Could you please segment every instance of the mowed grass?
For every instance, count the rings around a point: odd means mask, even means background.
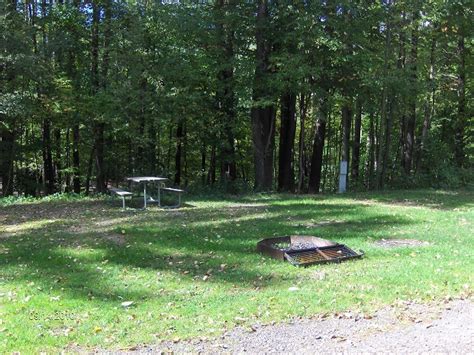
[[[262,324],[293,318],[345,311],[364,313],[401,301],[422,302],[472,294],[474,262],[473,251],[474,195],[472,191],[450,191],[422,190],[325,196],[253,195],[223,199],[207,199],[187,197],[187,206],[178,210],[151,209],[145,212],[120,211],[120,201],[53,201],[4,206],[0,210],[0,351],[50,351],[60,349],[121,349],[142,344],[157,344],[160,340],[215,336],[238,325],[249,328],[256,323]],[[300,268],[259,255],[255,251],[257,241],[263,238],[289,234],[314,235],[344,243],[356,250],[363,249],[367,256],[362,260]],[[376,246],[375,241],[388,238],[415,239],[428,242],[427,246],[387,249]],[[134,302],[129,307],[122,306],[122,302]]]

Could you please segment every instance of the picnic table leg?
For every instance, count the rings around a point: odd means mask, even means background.
[[[161,183],[158,182],[158,206],[161,207],[161,197],[160,195]]]
[[[126,197],[122,196],[123,208],[124,211],[125,209],[125,198]]]
[[[146,188],[146,181],[144,184],[144,209],[148,208],[147,207],[147,203]]]

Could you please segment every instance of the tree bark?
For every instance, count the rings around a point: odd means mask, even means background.
[[[458,99],[458,113],[455,125],[455,138],[454,155],[457,166],[461,168],[465,166],[466,162],[465,155],[466,155],[465,148],[466,143],[465,140],[465,132],[467,124],[466,105],[466,91],[465,87],[466,81],[465,58],[466,58],[465,39],[463,35],[459,35],[458,44],[457,48],[459,57],[458,74],[458,85],[457,89]]]
[[[326,131],[326,125],[328,113],[328,97],[326,92],[320,100],[318,107],[318,117],[316,123],[316,127],[315,136],[313,144],[313,149],[311,161],[311,167],[308,186],[308,193],[319,193],[320,190],[324,148]]]
[[[369,129],[367,145],[367,153],[368,151],[366,170],[366,183],[367,189],[371,189],[373,186],[373,180],[375,168],[376,146],[375,138],[376,134],[376,129],[374,121],[374,115],[371,111],[369,118]]]
[[[2,127],[2,124],[0,127],[1,138],[0,147],[0,169],[2,181],[2,192],[3,196],[9,196],[13,194],[13,182],[14,174],[13,176],[14,158],[14,151],[15,137],[14,132],[6,127]]]
[[[45,118],[43,121],[42,132],[42,146],[43,168],[43,175],[44,191],[46,195],[51,194],[55,192],[55,187],[54,170],[52,158],[51,137],[51,130],[50,126],[51,124],[49,119]]]
[[[62,170],[61,144],[61,131],[58,127],[54,131],[54,138],[55,154],[54,158],[55,168],[57,187],[58,192],[62,192],[63,183]]]
[[[350,135],[351,131],[352,111],[351,103],[347,101],[343,104],[341,113],[342,117],[342,151],[341,160],[345,161],[349,161],[350,153]]]
[[[298,182],[298,193],[301,193],[303,191],[304,181],[305,165],[304,167],[305,155],[305,126],[307,107],[306,99],[304,94],[302,93],[300,97],[300,101],[299,105],[300,109],[300,123],[299,146],[299,153],[298,158],[299,162],[299,168],[298,173],[299,171]]]
[[[392,123],[392,114],[388,104],[389,98],[389,89],[386,83],[384,82],[382,91],[381,104],[381,121],[379,129],[379,136],[377,139],[378,143],[377,148],[377,188],[381,189],[384,185],[386,176],[386,166],[388,159],[390,150]],[[387,21],[384,54],[384,78],[387,78],[390,66],[389,57],[391,49],[391,19],[388,17]],[[392,1],[388,0],[388,6],[392,7]],[[387,16],[391,16],[391,10],[390,8]]]
[[[357,182],[359,175],[360,153],[360,146],[361,144],[360,139],[361,133],[362,111],[362,105],[361,100],[362,99],[358,98],[357,103],[357,112],[355,118],[354,129],[353,150],[352,154],[351,171],[351,176],[353,183]]]
[[[80,157],[79,150],[80,132],[79,125],[74,123],[73,130],[73,152],[72,156],[73,176],[73,189],[74,193],[81,193],[80,172]]]
[[[268,79],[271,72],[269,64],[269,57],[272,47],[269,35],[265,33],[268,28],[269,15],[268,6],[268,0],[259,0],[258,5],[256,25],[256,59],[257,63],[254,76],[253,99],[253,106],[251,111],[252,125],[252,135],[254,151],[255,185],[255,190],[271,190],[273,182],[273,160],[275,128],[275,111],[274,104],[269,102],[273,101],[271,93],[268,84]]]
[[[92,3],[92,24],[91,47],[91,89],[93,95],[96,95],[99,91],[100,87],[99,66],[99,33],[100,9],[97,0],[93,0]],[[96,168],[96,192],[100,193],[105,192],[106,188],[104,161],[104,123],[96,121],[94,125],[95,166]]]
[[[296,95],[289,93],[285,93],[281,98],[281,118],[280,135],[279,160],[278,191],[292,191],[294,188],[294,176],[293,157],[296,128]]]
[[[212,185],[215,183],[216,179],[216,146],[214,143],[211,148],[211,154],[210,158],[209,169],[207,177],[207,181],[208,185]]]
[[[435,75],[435,62],[436,40],[434,37],[431,42],[430,57],[430,61],[428,81],[428,86],[430,90],[428,98],[425,103],[424,108],[424,117],[419,150],[417,162],[417,171],[423,168],[421,167],[424,155],[426,148],[426,143],[429,135],[429,131],[431,127],[431,120],[434,115],[435,103],[435,94],[436,88],[434,79]]]
[[[217,0],[216,5],[217,14],[220,18],[217,24],[219,40],[219,50],[221,54],[219,60],[220,69],[218,73],[218,86],[216,96],[222,122],[222,132],[220,132],[220,158],[221,168],[220,170],[221,180],[229,179],[234,181],[237,177],[237,172],[235,152],[235,140],[236,98],[234,86],[234,32],[226,22],[226,14],[233,9],[227,9],[233,3],[223,0]]]
[[[410,175],[413,164],[413,156],[415,137],[416,115],[417,89],[416,91],[417,79],[417,59],[418,41],[417,16],[414,12],[413,17],[413,23],[414,29],[412,30],[411,41],[411,48],[409,60],[410,79],[409,88],[409,112],[406,118],[403,145],[403,161],[402,159],[405,174]]]

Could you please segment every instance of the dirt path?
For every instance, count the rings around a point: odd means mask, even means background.
[[[432,305],[408,304],[381,310],[372,317],[362,317],[348,313],[335,317],[325,319],[297,321],[293,323],[259,327],[255,325],[254,330],[235,329],[216,340],[164,343],[157,347],[146,347],[137,349],[141,352],[208,353],[304,353],[367,352],[413,353],[418,352],[468,354],[474,354],[474,302],[467,300],[457,300],[441,305]]]

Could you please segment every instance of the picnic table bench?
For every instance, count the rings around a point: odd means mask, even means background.
[[[131,192],[127,191],[117,188],[109,188],[109,191],[114,194],[121,198],[122,198],[122,207],[125,211],[125,197],[134,195]]]
[[[178,195],[178,204],[170,206],[166,206],[169,207],[174,208],[182,206],[181,205],[181,194],[184,193],[184,190],[175,188],[168,187],[164,187],[160,189],[163,191],[165,191],[175,193]]]

